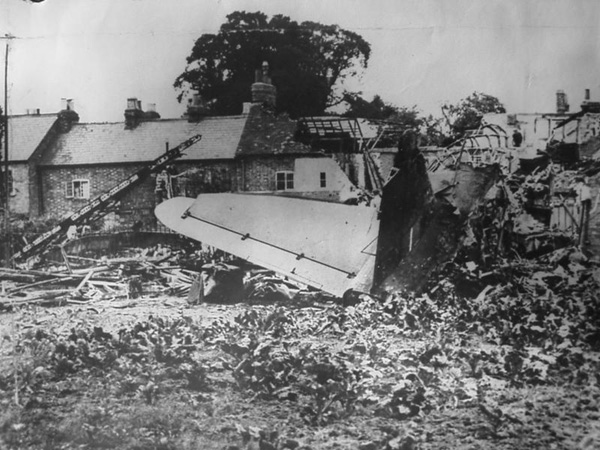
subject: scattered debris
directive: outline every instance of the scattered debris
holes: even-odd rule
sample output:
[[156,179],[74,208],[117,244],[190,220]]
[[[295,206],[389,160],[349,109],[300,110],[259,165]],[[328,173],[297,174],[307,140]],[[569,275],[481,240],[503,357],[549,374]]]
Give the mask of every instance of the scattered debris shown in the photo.
[[184,298],[191,304],[203,303],[272,302],[293,300],[299,292],[302,298],[318,298],[324,294],[308,291],[305,286],[290,282],[270,271],[239,263],[235,265],[232,257],[212,248],[203,247],[177,250],[159,244],[148,248],[130,248],[123,250],[122,254],[95,258],[64,254],[60,262],[39,262],[37,269],[20,269],[0,268],[0,280],[3,284],[3,296],[0,300],[0,310],[28,304],[58,305],[70,303],[85,304],[102,300],[119,301],[112,306],[119,307],[126,301],[148,297],[170,296]]
[[[185,261],[188,257],[183,250],[174,251],[164,246],[158,245],[153,248],[135,249],[127,249],[127,256],[120,256],[112,258],[103,257],[99,259],[64,254],[64,264],[49,262],[42,263],[38,269],[18,269],[0,268],[0,280],[3,280],[4,296],[0,303],[0,308],[9,308],[17,304],[22,305],[32,303],[57,304],[74,303],[88,303],[100,300],[113,300],[134,299],[146,295],[154,297],[165,294],[181,297],[187,295],[196,272],[181,267],[178,262]],[[196,257],[209,257],[214,253],[207,253]],[[50,290],[41,292],[41,288]]]

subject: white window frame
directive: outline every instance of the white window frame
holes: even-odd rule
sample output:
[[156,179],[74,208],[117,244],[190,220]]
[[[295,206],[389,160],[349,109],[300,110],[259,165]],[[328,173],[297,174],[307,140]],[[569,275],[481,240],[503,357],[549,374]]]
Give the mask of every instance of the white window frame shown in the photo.
[[[88,179],[74,179],[66,184],[66,198],[81,199],[90,199],[90,184]],[[76,189],[76,184],[79,184],[79,189]]]
[[[275,175],[275,187],[277,191],[294,190],[294,171],[278,171]],[[281,175],[283,178],[283,188],[279,188],[280,180]]]

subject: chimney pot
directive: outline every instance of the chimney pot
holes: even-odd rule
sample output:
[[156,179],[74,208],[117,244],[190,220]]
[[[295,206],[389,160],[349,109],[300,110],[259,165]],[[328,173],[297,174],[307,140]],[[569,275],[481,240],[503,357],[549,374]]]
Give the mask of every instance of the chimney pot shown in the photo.
[[144,113],[141,107],[141,101],[135,97],[127,98],[127,107],[124,112],[125,120],[125,128],[130,130],[134,129],[143,121],[144,117]]
[[[58,126],[61,133],[66,133],[70,131],[74,123],[77,123],[79,120],[79,116],[74,109],[73,99],[61,98],[62,108],[57,117]],[[33,110],[34,114],[40,114],[40,109]]]
[[74,104],[73,99],[67,98],[61,98],[61,110],[73,110],[74,112]]
[[137,98],[128,98],[127,101],[127,108],[125,108],[129,110],[133,110],[137,109],[137,107],[138,103]]
[[566,94],[563,90],[557,90],[556,95],[556,113],[559,114],[564,114],[568,112],[569,110],[569,106]]
[[586,101],[590,100],[590,89],[585,89],[585,99]]
[[157,112],[156,107],[156,103],[148,103],[146,109],[146,111],[142,112],[143,118],[145,120],[151,120],[160,119],[161,115]]
[[201,95],[197,93],[195,93],[192,98],[191,101],[192,106],[197,107],[202,106],[202,102],[203,103]]
[[189,122],[198,122],[204,117],[208,116],[210,112],[209,108],[204,100],[200,94],[194,93],[191,99],[188,100],[187,117]]
[[266,61],[262,63],[262,70],[256,70],[255,74],[256,82],[251,86],[252,102],[266,104],[272,107],[274,107],[276,103],[276,88],[271,82],[271,80],[268,74],[269,66]]

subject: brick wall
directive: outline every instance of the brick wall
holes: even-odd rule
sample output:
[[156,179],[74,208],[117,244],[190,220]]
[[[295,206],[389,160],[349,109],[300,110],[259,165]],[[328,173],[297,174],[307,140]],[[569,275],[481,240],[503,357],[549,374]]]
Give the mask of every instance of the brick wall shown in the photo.
[[[336,162],[330,158],[286,155],[272,155],[268,156],[255,156],[246,158],[238,161],[236,186],[232,191],[266,192],[284,196],[301,197],[312,199],[337,202],[341,200],[341,193],[346,193],[351,184]],[[276,191],[276,173],[280,171],[289,171],[294,172],[294,181],[295,189],[288,191]],[[327,187],[319,188],[320,172],[326,173]]]
[[[126,166],[79,167],[43,168],[41,177],[42,191],[42,213],[49,217],[62,217],[74,212],[86,205],[89,201],[105,192],[142,167],[133,164]],[[154,200],[154,188],[153,181],[149,179],[145,181],[123,197],[119,210],[123,213],[133,210],[148,210],[152,207]],[[89,199],[67,198],[66,191],[66,185],[76,179],[89,180]]]
[[592,254],[594,259],[600,260],[600,184],[600,174],[598,174],[593,177],[590,177],[588,181],[592,192],[592,200],[588,231],[589,250]]
[[21,164],[13,163],[8,167],[12,174],[13,184],[14,189],[9,198],[9,208],[11,214],[21,214],[28,215],[29,211],[29,187],[28,164],[24,163]]
[[[143,167],[142,165],[108,165],[104,166],[58,167],[43,167],[41,173],[43,215],[50,217],[64,217],[76,211],[98,196],[110,189]],[[156,205],[155,186],[155,175],[152,175],[123,196],[117,211],[107,215],[99,225],[106,229],[127,228],[140,221],[144,227],[151,228],[157,223],[153,212]],[[182,196],[195,197],[201,192],[221,192],[230,190],[233,170],[231,162],[214,162],[210,163],[188,163],[176,165],[176,172],[180,174],[191,169],[189,176],[177,178],[177,183]],[[66,184],[77,179],[89,180],[90,199],[66,198]]]
[[185,172],[184,176],[178,177],[175,182],[179,189],[179,195],[190,197],[194,198],[201,193],[212,192],[229,192],[236,189],[235,177],[236,171],[234,161],[211,161],[213,162],[193,163],[182,163],[175,166],[177,173],[181,174]]
[[45,154],[54,143],[59,133],[60,126],[57,120],[49,130],[29,159],[29,216],[32,217],[43,215],[41,202],[42,198],[41,173],[38,165]]
[[238,190],[243,191],[274,191],[276,187],[276,172],[281,171],[294,171],[294,165],[295,157],[291,156],[268,156],[266,157],[254,157],[245,159],[239,163],[237,186]]

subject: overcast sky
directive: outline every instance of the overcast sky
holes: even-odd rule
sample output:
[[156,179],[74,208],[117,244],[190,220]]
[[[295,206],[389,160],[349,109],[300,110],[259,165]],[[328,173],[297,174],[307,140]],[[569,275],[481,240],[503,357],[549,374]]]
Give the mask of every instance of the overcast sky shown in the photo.
[[[376,94],[398,106],[416,106],[424,112],[440,116],[439,107],[445,101],[455,102],[477,91],[497,96],[511,112],[553,112],[555,108],[555,91],[561,89],[567,93],[572,111],[578,111],[586,87],[592,90],[592,99],[600,100],[600,1],[587,0],[250,0],[47,0],[42,3],[32,3],[22,0],[0,0],[0,36],[11,34],[9,58],[9,114],[21,114],[31,108],[40,108],[42,112],[58,112],[61,97],[73,98],[82,122],[122,121],[127,97],[138,97],[144,105],[155,102],[163,118],[180,117],[185,108],[177,102],[173,82],[184,69],[194,41],[203,33],[216,33],[228,14],[236,10],[261,11],[269,15],[284,14],[299,22],[308,20],[337,25],[361,34],[372,46],[371,61],[362,78],[353,81],[347,86],[370,99]],[[4,61],[4,48],[2,44],[0,59]]]

